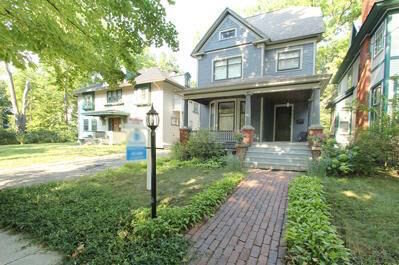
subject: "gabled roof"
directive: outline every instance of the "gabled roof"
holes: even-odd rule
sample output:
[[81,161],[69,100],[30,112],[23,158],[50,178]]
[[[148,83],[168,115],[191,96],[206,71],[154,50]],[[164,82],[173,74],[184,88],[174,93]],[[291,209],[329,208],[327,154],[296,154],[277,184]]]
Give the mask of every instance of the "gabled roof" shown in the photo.
[[[185,89],[185,87],[175,81],[169,73],[163,71],[156,67],[140,70],[139,69],[139,74],[134,80],[136,85],[149,83],[160,82],[167,82],[175,86],[180,89]],[[76,94],[82,94],[80,93],[99,91],[108,89],[108,85],[103,83],[93,84],[83,88],[79,89],[74,92]],[[131,83],[124,81],[118,86],[121,87],[131,86]]]
[[200,51],[200,50],[205,43],[211,36],[216,29],[224,19],[226,16],[230,15],[236,19],[241,23],[247,27],[260,37],[262,39],[267,39],[268,37],[263,32],[252,25],[246,20],[232,10],[228,8],[226,8],[211,26],[203,37],[195,47],[192,53],[190,54],[193,56]]
[[290,40],[297,39],[302,37],[319,35],[324,32],[324,26],[322,13],[320,7],[290,7],[245,18],[242,17],[232,10],[228,8],[226,8],[209,29],[201,40],[195,47],[191,55],[195,56],[217,28],[227,15],[230,15],[236,19],[259,36],[260,40],[255,42],[265,42],[267,43],[280,42],[284,40]]
[[320,7],[290,7],[282,9],[245,18],[248,22],[258,28],[274,42],[285,40],[293,39],[304,36],[320,34],[324,32],[323,16]]

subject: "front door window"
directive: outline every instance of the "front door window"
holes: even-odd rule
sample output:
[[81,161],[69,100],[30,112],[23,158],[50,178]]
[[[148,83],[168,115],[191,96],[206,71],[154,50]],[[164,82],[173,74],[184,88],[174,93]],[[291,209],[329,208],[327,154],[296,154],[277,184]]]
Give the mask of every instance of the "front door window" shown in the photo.
[[292,127],[291,129],[292,115],[292,106],[277,106],[275,110],[275,141],[291,141],[291,133]]
[[109,118],[108,125],[108,129],[109,131],[113,131],[120,132],[121,130],[120,126],[121,124],[121,119],[119,118]]
[[235,103],[234,101],[231,101],[227,102],[220,102],[218,105],[218,129],[221,131],[232,131],[234,130],[235,112]]

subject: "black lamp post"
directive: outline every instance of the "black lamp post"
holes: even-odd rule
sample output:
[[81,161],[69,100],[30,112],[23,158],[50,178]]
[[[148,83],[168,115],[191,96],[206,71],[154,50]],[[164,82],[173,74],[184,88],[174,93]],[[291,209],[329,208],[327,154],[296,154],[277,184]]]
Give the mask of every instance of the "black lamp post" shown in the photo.
[[155,129],[158,127],[159,123],[159,116],[152,105],[150,110],[147,112],[146,117],[146,122],[147,126],[151,129],[151,209],[152,207],[151,214],[152,218],[156,218],[156,136]]

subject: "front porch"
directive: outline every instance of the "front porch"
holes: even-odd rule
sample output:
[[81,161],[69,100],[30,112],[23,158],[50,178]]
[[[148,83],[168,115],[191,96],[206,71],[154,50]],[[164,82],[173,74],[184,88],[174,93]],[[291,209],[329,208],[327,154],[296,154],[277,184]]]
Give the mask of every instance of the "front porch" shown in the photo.
[[[202,104],[201,113],[201,121],[200,128],[210,130],[215,136],[218,142],[235,142],[235,134],[242,132],[252,131],[252,135],[251,142],[306,142],[308,138],[309,130],[315,129],[320,131],[320,91],[325,85],[325,77],[311,81],[292,83],[288,86],[283,86],[281,82],[268,87],[268,84],[249,84],[239,89],[233,86],[229,90],[228,87],[216,88],[195,89],[185,92],[185,104],[190,99]],[[185,111],[183,127],[188,128],[187,119],[187,111]]]

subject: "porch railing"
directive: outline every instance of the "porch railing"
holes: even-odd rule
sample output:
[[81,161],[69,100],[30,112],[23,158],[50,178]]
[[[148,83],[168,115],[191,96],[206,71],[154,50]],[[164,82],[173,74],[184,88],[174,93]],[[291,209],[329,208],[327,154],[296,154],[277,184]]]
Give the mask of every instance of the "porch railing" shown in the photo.
[[[235,136],[234,138],[235,132],[233,131],[216,131],[210,130],[209,132],[211,137],[218,143],[236,143],[236,141]],[[195,134],[199,131],[194,131],[196,130],[192,131],[191,130],[191,134]]]

